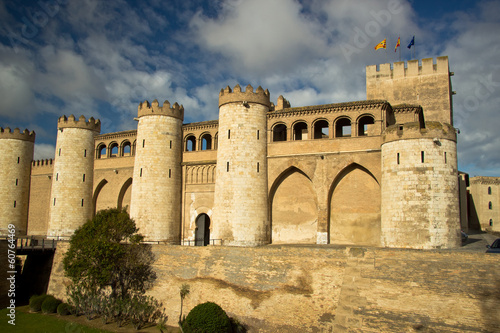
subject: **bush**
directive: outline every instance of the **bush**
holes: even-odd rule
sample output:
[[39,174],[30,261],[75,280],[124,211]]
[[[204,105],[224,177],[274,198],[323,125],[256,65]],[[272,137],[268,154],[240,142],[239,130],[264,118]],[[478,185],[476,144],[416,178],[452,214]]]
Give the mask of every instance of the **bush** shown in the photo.
[[57,309],[57,308],[62,302],[63,301],[59,300],[52,296],[47,296],[42,303],[41,308],[42,312],[48,314],[52,313],[56,313]]
[[212,333],[218,333],[231,332],[231,323],[225,311],[217,304],[210,302],[205,302],[207,303],[200,304],[194,307],[189,313],[182,325],[185,333],[193,333],[197,332]]
[[29,302],[30,311],[35,312],[40,312],[42,308],[42,304],[44,301],[49,295],[34,295],[30,297]]
[[71,307],[69,304],[62,302],[57,307],[57,313],[61,316],[65,316],[70,314],[71,312]]

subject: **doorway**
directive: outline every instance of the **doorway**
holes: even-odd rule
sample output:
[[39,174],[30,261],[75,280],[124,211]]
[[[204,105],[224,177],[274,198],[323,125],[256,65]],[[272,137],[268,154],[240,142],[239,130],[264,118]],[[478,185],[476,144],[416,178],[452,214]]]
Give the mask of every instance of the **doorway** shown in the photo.
[[195,243],[196,246],[206,246],[209,244],[210,240],[210,219],[208,215],[203,213],[198,216],[196,220]]

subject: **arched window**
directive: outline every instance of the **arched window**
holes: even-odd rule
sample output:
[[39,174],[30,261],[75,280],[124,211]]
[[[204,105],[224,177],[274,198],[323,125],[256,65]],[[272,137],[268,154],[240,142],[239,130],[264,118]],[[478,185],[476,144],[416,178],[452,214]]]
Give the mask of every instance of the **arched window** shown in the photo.
[[273,137],[273,142],[286,141],[287,139],[287,128],[285,124],[277,124],[273,126],[273,131],[272,129],[273,134],[272,139]]
[[97,159],[106,158],[106,151],[107,153],[106,145],[103,143],[97,147],[96,157]]
[[319,120],[314,123],[314,139],[325,139],[329,138],[329,125],[327,121],[325,120]]
[[492,191],[491,192],[491,187],[488,187],[488,195],[491,195]]
[[335,128],[335,136],[338,137],[350,137],[351,135],[351,122],[349,118],[341,118],[336,121]]
[[118,143],[114,142],[110,144],[108,150],[109,148],[109,157],[117,157],[118,155],[118,149],[119,151]]
[[490,201],[488,205],[490,211],[492,208],[492,202]]
[[128,141],[124,141],[122,144],[122,156],[131,156],[131,151],[132,151],[131,147],[131,143]]
[[304,122],[297,122],[294,126],[293,128],[294,140],[307,140],[308,138],[308,128],[306,123]]
[[368,129],[369,125],[373,125],[374,123],[374,119],[372,116],[366,115],[367,116],[362,116],[358,121],[358,136],[367,136],[368,134]]
[[489,221],[489,226],[493,226],[493,221],[491,218]]
[[185,151],[195,151],[196,149],[196,139],[194,135],[189,135],[186,139],[185,147]]
[[208,133],[201,135],[201,150],[211,150],[212,148],[212,136]]

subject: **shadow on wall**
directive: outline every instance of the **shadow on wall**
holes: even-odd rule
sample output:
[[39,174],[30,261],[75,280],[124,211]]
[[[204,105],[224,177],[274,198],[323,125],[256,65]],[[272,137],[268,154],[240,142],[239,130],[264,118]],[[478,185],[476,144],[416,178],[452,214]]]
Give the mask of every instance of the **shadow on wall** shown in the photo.
[[28,254],[23,266],[21,274],[18,273],[16,279],[16,306],[28,305],[30,296],[43,294],[47,293],[54,255],[53,251],[43,253]]
[[475,206],[476,208],[473,197],[469,194],[469,219],[468,217],[469,223],[469,229],[481,231],[481,226],[479,222],[479,218]]

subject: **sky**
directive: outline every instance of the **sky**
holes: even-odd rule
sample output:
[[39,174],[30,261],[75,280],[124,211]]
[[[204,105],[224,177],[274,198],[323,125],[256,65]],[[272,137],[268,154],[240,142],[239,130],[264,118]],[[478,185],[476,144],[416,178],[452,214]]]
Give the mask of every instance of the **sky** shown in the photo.
[[[177,102],[185,107],[185,123],[218,119],[218,92],[227,85],[260,86],[269,90],[274,103],[281,94],[290,101],[293,107],[366,100],[365,67],[369,65],[399,61],[399,52],[393,52],[397,37],[401,37],[401,60],[410,60],[412,55],[406,46],[415,35],[416,59],[449,56],[453,90],[457,92],[454,98],[454,126],[459,129],[458,142],[459,170],[474,176],[500,176],[500,119],[498,115],[500,102],[500,1],[394,0],[149,0],[137,1],[115,0],[0,0],[0,126],[36,131],[35,159],[53,158],[55,149],[57,120],[62,114],[99,118],[102,123],[101,133],[135,129],[138,103],[145,100]],[[387,51],[373,49],[383,38],[387,38]]]

